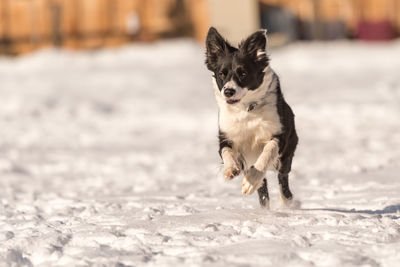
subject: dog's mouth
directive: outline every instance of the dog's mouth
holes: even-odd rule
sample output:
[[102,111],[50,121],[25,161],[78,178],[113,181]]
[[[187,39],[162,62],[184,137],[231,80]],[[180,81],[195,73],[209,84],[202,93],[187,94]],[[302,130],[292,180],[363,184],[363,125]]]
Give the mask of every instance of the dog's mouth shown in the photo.
[[235,104],[241,101],[239,100],[241,99],[228,99],[226,102],[229,104]]

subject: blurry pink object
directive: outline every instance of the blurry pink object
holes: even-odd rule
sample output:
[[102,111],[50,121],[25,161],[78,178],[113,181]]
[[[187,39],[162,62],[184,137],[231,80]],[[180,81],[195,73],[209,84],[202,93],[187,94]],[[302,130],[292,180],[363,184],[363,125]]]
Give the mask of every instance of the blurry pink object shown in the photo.
[[359,22],[357,32],[357,37],[358,39],[375,41],[384,40],[390,40],[395,38],[396,34],[390,22],[386,20],[382,21],[376,22],[363,21]]

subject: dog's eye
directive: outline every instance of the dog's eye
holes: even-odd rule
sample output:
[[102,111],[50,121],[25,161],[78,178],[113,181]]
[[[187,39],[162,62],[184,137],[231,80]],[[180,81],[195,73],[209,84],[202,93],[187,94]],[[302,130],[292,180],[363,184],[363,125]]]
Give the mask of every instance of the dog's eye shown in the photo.
[[240,68],[237,72],[238,77],[241,78],[245,78],[247,76],[247,72],[241,69]]
[[221,79],[224,79],[226,75],[226,71],[224,69],[222,72],[221,70],[218,74]]

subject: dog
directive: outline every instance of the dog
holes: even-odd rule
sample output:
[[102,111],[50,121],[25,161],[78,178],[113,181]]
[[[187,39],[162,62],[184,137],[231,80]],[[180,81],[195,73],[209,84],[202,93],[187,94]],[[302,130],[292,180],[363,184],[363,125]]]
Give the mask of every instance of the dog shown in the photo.
[[289,174],[298,141],[298,137],[295,128],[294,113],[283,97],[278,76],[270,66],[267,51],[267,30],[261,30],[257,31],[241,42],[237,48],[232,45],[212,26],[208,32],[206,39],[206,66],[212,73],[212,78],[216,100],[219,111],[219,154],[223,162],[224,175],[229,181],[243,172],[244,176],[241,187],[242,194],[248,195],[257,190],[259,197],[259,202],[262,207],[269,208],[269,198],[266,175],[267,170],[277,171],[280,188],[280,195],[284,204],[289,205],[294,197],[289,187]]

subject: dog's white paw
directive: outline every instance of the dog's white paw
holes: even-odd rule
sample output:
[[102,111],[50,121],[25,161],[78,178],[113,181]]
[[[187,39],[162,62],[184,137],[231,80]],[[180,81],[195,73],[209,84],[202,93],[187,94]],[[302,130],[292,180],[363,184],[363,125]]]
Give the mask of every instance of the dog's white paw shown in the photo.
[[251,167],[247,172],[242,182],[242,187],[241,187],[243,195],[247,195],[251,194],[256,190],[261,187],[263,180],[264,176],[263,172],[258,170],[253,166],[251,166]]
[[234,178],[234,177],[239,175],[240,173],[240,169],[236,166],[230,166],[226,168],[225,167],[224,174],[225,179],[230,180]]

